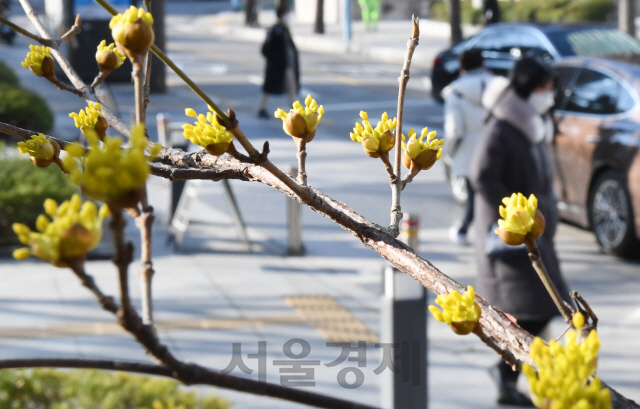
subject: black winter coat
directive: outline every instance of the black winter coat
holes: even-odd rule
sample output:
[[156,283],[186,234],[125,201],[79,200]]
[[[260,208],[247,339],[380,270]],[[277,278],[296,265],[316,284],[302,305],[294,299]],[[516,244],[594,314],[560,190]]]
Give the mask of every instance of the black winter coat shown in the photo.
[[[499,209],[503,198],[519,192],[528,197],[531,193],[537,197],[539,210],[543,213],[546,221],[545,231],[537,240],[545,266],[560,294],[569,301],[568,291],[561,276],[559,264],[553,242],[558,220],[557,201],[553,192],[552,178],[546,142],[533,143],[534,138],[531,134],[532,118],[521,117],[535,114],[526,102],[511,92],[510,97],[503,99],[499,108],[489,122],[479,142],[471,164],[470,181],[475,191],[475,206],[476,248],[478,272],[477,292],[493,305],[520,320],[547,320],[560,314],[526,254],[507,259],[489,258],[484,250],[486,236],[491,227],[500,218]],[[524,110],[513,109],[519,106]]]
[[299,87],[298,53],[290,34],[289,29],[283,24],[277,23],[269,30],[265,41],[262,46],[261,53],[266,59],[265,81],[262,89],[264,93],[275,94],[281,94],[285,92],[285,87],[284,83],[285,75],[285,71],[288,65],[287,48],[290,47],[291,57],[291,62],[295,77],[296,89],[296,95]]

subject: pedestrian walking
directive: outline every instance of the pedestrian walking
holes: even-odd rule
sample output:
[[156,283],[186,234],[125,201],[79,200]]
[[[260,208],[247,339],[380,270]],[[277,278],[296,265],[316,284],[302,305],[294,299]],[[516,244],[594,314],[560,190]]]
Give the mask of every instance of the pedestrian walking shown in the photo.
[[276,13],[278,21],[269,31],[261,50],[262,54],[266,59],[265,79],[262,89],[262,93],[259,107],[258,116],[262,118],[269,118],[266,108],[269,94],[281,94],[286,93],[288,97],[290,105],[294,103],[299,89],[299,74],[298,53],[294,43],[287,23],[290,11],[285,1],[277,8]]
[[[553,136],[553,122],[549,111],[554,103],[552,74],[549,68],[538,59],[526,57],[516,63],[508,79],[497,77],[489,83],[483,97],[483,103],[488,110],[489,120],[478,145],[471,164],[470,181],[475,191],[476,229],[476,248],[478,272],[477,283],[478,291],[488,302],[516,318],[518,325],[534,335],[541,333],[551,319],[560,313],[531,265],[526,249],[520,250],[515,247],[506,247],[497,252],[490,245],[499,216],[499,207],[503,198],[517,191],[528,197],[531,193],[537,197],[539,210],[544,214],[546,225],[544,232],[537,240],[544,263],[556,288],[569,302],[567,289],[561,274],[553,240],[558,221],[557,200],[554,194],[551,164],[547,144]],[[501,361],[498,365],[489,371],[499,386],[498,403],[532,407],[530,399],[515,388],[519,373],[512,371],[510,366]]]
[[500,22],[501,18],[501,13],[498,2],[497,0],[483,0],[483,14],[485,25],[488,25]]
[[460,54],[459,59],[461,65],[460,77],[442,91],[444,101],[444,127],[447,142],[445,152],[445,159],[450,166],[450,177],[454,180],[461,178],[465,181],[467,192],[467,200],[462,221],[449,230],[449,238],[457,245],[468,245],[467,233],[473,219],[474,205],[474,193],[468,179],[469,165],[478,141],[483,131],[486,110],[482,104],[482,96],[486,86],[494,76],[484,68],[484,59],[480,49],[472,48]]

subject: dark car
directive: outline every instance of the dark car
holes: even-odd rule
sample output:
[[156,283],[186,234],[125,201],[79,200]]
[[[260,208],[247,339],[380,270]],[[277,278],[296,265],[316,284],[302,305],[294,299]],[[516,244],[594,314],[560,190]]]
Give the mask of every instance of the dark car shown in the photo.
[[563,219],[593,230],[599,243],[605,251],[620,255],[640,254],[640,154],[638,150],[640,146],[640,65],[608,59],[584,57],[575,57],[562,60],[554,64],[557,74],[555,115],[557,130],[551,148],[555,171],[560,213]]
[[474,36],[438,54],[434,61],[431,77],[433,98],[442,103],[440,94],[443,88],[459,76],[459,68],[458,55],[469,48],[480,48],[485,59],[485,66],[496,74],[505,75],[518,59],[527,54],[542,55],[553,61],[572,56],[601,56],[640,54],[640,43],[632,37],[614,28],[596,26],[574,25],[539,25],[519,23],[492,24]]

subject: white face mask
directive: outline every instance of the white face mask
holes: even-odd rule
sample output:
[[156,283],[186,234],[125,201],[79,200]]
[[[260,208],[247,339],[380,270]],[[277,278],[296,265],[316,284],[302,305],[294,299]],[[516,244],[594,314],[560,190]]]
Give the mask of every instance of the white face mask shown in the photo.
[[288,13],[282,17],[282,20],[287,24],[289,24],[291,20],[291,16],[290,13]]
[[548,91],[539,92],[535,92],[531,94],[528,100],[529,103],[534,109],[538,114],[543,114],[547,112],[555,103],[554,99],[554,95],[552,91],[548,89]]

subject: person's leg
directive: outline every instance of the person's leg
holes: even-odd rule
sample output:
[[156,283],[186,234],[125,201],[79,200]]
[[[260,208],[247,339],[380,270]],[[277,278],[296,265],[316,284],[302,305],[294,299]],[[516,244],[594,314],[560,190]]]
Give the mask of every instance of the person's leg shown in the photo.
[[262,118],[269,118],[268,114],[266,110],[267,105],[268,95],[267,93],[263,91],[261,95],[258,113],[258,116]]
[[468,195],[464,214],[462,223],[458,231],[460,235],[461,234],[466,235],[469,227],[473,221],[474,213],[474,192],[469,182],[468,178],[465,178],[466,180],[467,193]]

